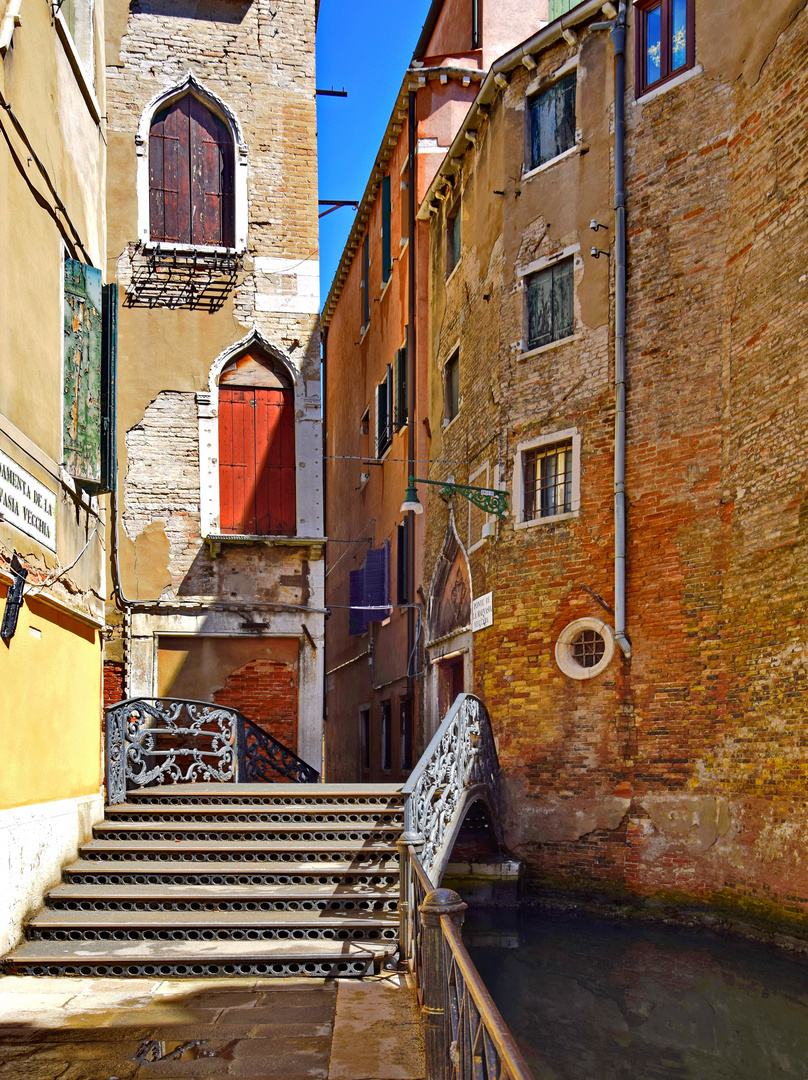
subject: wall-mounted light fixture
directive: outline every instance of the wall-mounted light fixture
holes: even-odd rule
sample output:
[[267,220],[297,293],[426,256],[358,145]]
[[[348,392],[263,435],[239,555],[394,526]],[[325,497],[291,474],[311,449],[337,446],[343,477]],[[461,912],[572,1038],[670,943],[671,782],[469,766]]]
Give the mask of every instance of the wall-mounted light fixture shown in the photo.
[[590,222],[589,226],[591,230],[597,232],[602,229],[605,230],[609,227],[599,223],[593,218]]
[[610,253],[607,251],[600,250],[593,246],[590,249],[590,254],[594,259],[598,259],[602,256],[609,258]]
[[441,496],[447,499],[456,494],[465,498],[484,512],[493,514],[502,519],[506,518],[508,510],[508,492],[501,489],[488,489],[459,484],[449,481],[437,481],[414,477],[410,475],[408,479],[408,486],[405,493],[405,497],[400,509],[402,513],[412,512],[416,514],[423,514],[423,508],[418,496],[416,484],[423,483],[439,487]]

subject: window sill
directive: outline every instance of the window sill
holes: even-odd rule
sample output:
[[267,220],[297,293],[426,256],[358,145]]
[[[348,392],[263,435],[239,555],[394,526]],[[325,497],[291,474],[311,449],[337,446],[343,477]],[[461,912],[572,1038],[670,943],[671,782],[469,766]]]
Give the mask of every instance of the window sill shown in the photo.
[[166,241],[158,241],[149,239],[142,242],[142,250],[147,253],[153,253],[158,255],[167,254],[178,254],[192,256],[198,254],[234,257],[245,252],[246,248],[240,248],[217,245],[196,245]]
[[691,68],[671,77],[664,82],[660,83],[645,91],[636,98],[636,104],[640,105],[644,105],[665,93],[685,83],[694,77],[703,73],[702,65],[698,63]]
[[445,275],[445,284],[447,285],[456,273],[460,265],[460,257],[457,261],[451,270]]
[[534,358],[544,353],[579,340],[583,338],[583,334],[576,333],[559,339],[549,342],[544,345],[528,350],[521,352],[517,358],[520,361],[526,361]]
[[527,181],[542,173],[561,162],[588,151],[589,147],[577,142],[574,146],[543,163],[527,171],[523,172],[522,177],[522,181]]
[[530,528],[563,522],[579,516],[579,511],[575,510],[562,514],[532,519],[528,521],[514,523],[514,530],[522,530]]
[[457,413],[451,419],[445,418],[443,420],[442,427],[442,431],[445,432],[453,425],[458,418],[460,414],[459,408]]

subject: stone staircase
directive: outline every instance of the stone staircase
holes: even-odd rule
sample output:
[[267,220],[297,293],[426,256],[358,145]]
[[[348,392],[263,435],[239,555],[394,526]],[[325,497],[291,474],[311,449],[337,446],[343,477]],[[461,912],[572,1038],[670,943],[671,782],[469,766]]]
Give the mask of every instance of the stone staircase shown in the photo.
[[188,784],[131,790],[125,803],[110,807],[57,886],[46,896],[45,907],[26,928],[26,939],[4,959],[8,974],[108,976],[359,976],[375,973],[397,950],[399,878],[396,842],[403,830],[403,798],[397,785],[286,784]]

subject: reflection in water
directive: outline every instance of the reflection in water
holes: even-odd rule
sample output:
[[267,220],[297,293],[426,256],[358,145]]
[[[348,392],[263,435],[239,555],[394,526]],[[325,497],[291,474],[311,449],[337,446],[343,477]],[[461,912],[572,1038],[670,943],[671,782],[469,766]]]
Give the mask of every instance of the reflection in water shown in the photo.
[[470,954],[537,1080],[799,1080],[808,1078],[808,964],[743,941],[678,929],[553,915],[539,911],[477,911],[468,915],[463,932]]

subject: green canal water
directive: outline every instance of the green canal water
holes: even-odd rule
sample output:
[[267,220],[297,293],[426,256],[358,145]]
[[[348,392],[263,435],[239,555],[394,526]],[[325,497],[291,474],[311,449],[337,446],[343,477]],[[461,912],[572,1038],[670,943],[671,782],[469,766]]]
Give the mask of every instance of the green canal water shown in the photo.
[[651,925],[555,915],[533,910],[514,912],[500,910],[468,912],[463,935],[474,962],[537,1080],[808,1080],[808,963],[762,946],[708,933]]

